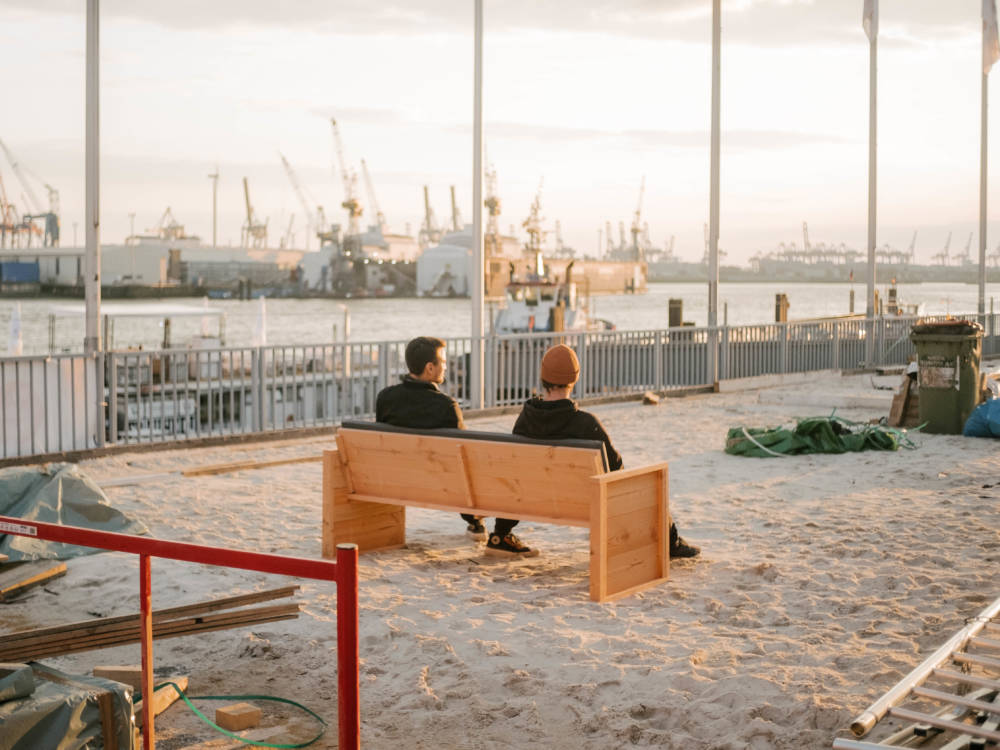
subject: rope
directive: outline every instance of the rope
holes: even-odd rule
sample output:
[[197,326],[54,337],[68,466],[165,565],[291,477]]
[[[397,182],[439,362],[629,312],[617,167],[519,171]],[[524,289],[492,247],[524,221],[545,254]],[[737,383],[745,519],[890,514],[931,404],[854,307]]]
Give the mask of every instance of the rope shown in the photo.
[[286,749],[291,750],[299,748],[304,748],[314,743],[322,737],[328,725],[324,719],[316,713],[305,706],[289,699],[264,695],[249,695],[189,696],[197,700],[262,700],[282,703],[294,706],[301,709],[319,721],[322,727],[317,735],[306,742],[294,744],[275,744],[246,739],[224,729],[206,717],[191,701],[182,689],[175,683],[168,681],[155,686],[154,690],[168,685],[173,687],[196,716],[222,734],[243,743],[262,747]]
[[744,436],[760,449],[773,456],[778,457],[790,457],[790,454],[783,454],[772,450],[763,445],[750,435],[745,426],[741,427]]

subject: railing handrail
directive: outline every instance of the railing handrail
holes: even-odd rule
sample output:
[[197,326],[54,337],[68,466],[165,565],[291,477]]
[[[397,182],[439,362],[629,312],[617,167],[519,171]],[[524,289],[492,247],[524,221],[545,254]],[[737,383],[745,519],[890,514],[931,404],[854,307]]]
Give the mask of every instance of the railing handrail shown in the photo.
[[[154,557],[312,579],[333,581],[337,586],[338,706],[339,748],[360,748],[358,569],[358,547],[353,544],[338,545],[336,562],[229,549],[84,528],[4,516],[0,516],[0,533],[31,537],[81,546],[140,555],[140,591],[143,655],[142,661],[144,697],[152,694],[152,631],[144,625],[151,622],[151,593],[149,589],[149,558]],[[153,717],[149,714],[152,700],[143,700],[144,747],[152,748]]]

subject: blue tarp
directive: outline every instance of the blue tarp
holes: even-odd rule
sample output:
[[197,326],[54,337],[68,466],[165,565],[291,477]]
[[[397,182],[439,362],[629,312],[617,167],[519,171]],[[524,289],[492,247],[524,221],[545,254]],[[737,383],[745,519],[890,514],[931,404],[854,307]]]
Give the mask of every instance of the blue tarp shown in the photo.
[[975,437],[1000,437],[1000,399],[992,399],[979,405],[969,416],[964,426],[963,435]]
[[[150,532],[142,522],[131,518],[113,507],[101,489],[74,464],[50,464],[42,467],[14,468],[0,471],[0,515],[15,517],[27,520],[75,526],[104,531],[144,535]],[[62,559],[96,553],[102,550],[46,541],[26,536],[0,535],[0,553],[7,555],[12,562],[43,559]]]

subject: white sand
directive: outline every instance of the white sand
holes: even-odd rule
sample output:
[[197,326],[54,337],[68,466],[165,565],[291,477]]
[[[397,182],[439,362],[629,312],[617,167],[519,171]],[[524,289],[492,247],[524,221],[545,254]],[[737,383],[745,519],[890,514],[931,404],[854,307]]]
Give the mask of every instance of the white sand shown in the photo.
[[[766,459],[731,457],[721,451],[728,426],[763,426],[830,412],[836,404],[874,404],[837,411],[857,421],[886,414],[891,393],[873,390],[869,376],[824,376],[815,384],[664,400],[658,407],[632,403],[594,407],[629,466],[670,460],[671,509],[683,535],[704,549],[700,560],[673,563],[670,583],[618,602],[598,605],[588,599],[586,530],[526,523],[517,532],[544,553],[537,559],[507,562],[484,557],[452,513],[409,510],[407,548],[361,557],[362,738],[367,748],[606,748],[627,746],[730,749],[828,747],[856,715],[1000,593],[996,573],[1000,552],[1000,453],[994,440],[919,435],[920,450]],[[174,479],[106,490],[114,505],[146,522],[156,537],[313,557],[319,554],[321,466],[307,463],[208,477]],[[302,586],[299,620],[155,643],[159,674],[189,674],[191,694],[266,693],[297,700],[327,716],[332,728],[316,747],[336,746],[335,587],[307,580]],[[69,561],[69,575],[1,610],[4,630],[137,612],[137,561],[131,555],[104,554]],[[316,454],[328,440],[117,455],[84,462],[83,469],[98,481],[226,461]],[[154,608],[283,585],[279,577],[154,560]],[[160,748],[237,746],[198,724],[183,707],[174,707],[157,720]],[[82,672],[97,664],[139,663],[138,647],[124,647],[49,660],[55,667]],[[310,737],[310,720],[267,714],[273,742]],[[509,431],[515,416],[471,421],[473,429]]]

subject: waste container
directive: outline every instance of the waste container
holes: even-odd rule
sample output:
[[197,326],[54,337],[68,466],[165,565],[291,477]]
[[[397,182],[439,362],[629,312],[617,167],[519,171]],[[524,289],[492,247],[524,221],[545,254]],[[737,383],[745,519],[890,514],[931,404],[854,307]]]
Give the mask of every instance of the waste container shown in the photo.
[[978,323],[964,320],[937,321],[913,325],[910,336],[917,352],[919,395],[919,418],[925,432],[944,434],[961,434],[966,420],[980,401],[980,370],[983,328]]

